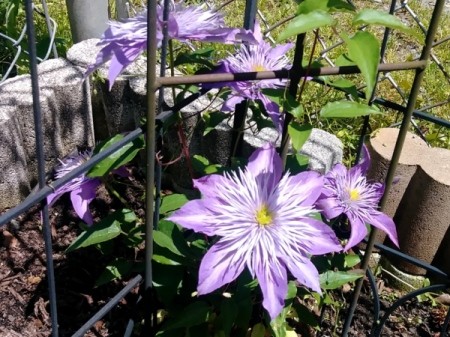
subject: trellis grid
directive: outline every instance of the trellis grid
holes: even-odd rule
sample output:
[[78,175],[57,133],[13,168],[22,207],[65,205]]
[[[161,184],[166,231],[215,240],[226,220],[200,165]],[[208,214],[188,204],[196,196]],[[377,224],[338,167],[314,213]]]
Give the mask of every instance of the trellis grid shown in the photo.
[[[200,75],[171,78],[164,78],[167,37],[163,42],[160,77],[156,76],[157,72],[156,35],[149,33],[148,38],[147,73],[147,120],[145,128],[139,128],[129,133],[121,140],[105,150],[95,155],[91,159],[63,177],[53,182],[51,186],[46,184],[44,158],[42,125],[39,98],[39,86],[37,72],[37,64],[39,60],[36,54],[33,15],[34,8],[31,0],[26,0],[26,30],[29,42],[28,47],[32,85],[39,181],[39,190],[24,202],[0,216],[0,226],[4,225],[36,204],[41,204],[46,257],[52,328],[52,336],[59,337],[54,270],[48,207],[45,199],[51,192],[91,168],[126,144],[145,134],[147,138],[146,147],[147,168],[146,187],[147,191],[153,191],[160,183],[160,171],[154,159],[156,148],[154,135],[158,133],[158,122],[181,109],[207,91],[195,94],[168,110],[163,112],[156,98],[156,91],[166,87],[184,84],[282,78],[290,78],[290,91],[295,93],[301,78],[310,75],[316,76],[321,75],[354,74],[359,73],[358,67],[335,67],[326,54],[337,45],[328,47],[324,40],[320,39],[323,49],[321,55],[331,66],[314,69],[303,69],[300,62],[296,62],[290,71],[271,71],[252,73]],[[409,69],[416,69],[414,81],[407,101],[405,95],[401,94],[404,100],[401,104],[387,101],[372,95],[372,101],[402,112],[403,114],[399,135],[386,178],[386,197],[392,184],[395,170],[412,116],[424,119],[445,127],[450,127],[449,122],[432,116],[424,111],[430,108],[425,106],[415,111],[416,102],[427,62],[431,58],[448,80],[448,74],[440,61],[432,52],[432,48],[449,41],[448,38],[435,42],[434,38],[445,0],[437,0],[433,12],[429,27],[425,27],[405,1],[401,1],[399,8],[396,0],[392,0],[390,10],[391,14],[403,7],[407,10],[422,29],[426,37],[421,55],[418,60],[404,63],[383,64],[379,65],[379,71],[393,86],[397,90],[398,86],[389,74],[390,71]],[[159,204],[157,199],[154,203],[153,193],[149,192],[146,196],[146,251],[146,269],[143,275],[136,276],[99,311],[71,336],[82,336],[100,319],[116,306],[123,297],[140,284],[142,290],[140,301],[146,305],[152,301],[152,233]],[[371,334],[378,337],[390,313],[406,301],[422,293],[447,289],[450,284],[449,276],[437,268],[382,245],[376,246],[386,254],[393,254],[423,268],[444,280],[441,284],[437,284],[414,291],[401,298],[381,316],[378,295],[373,275],[368,268],[369,258],[374,247],[375,231],[371,231],[361,266],[366,272],[372,287],[374,300],[374,325]],[[250,28],[256,15],[260,15],[262,21],[266,26],[266,36],[270,37],[270,26],[258,10],[256,0],[247,0],[243,27]],[[348,336],[352,320],[363,282],[362,278],[356,285],[344,327],[341,336]],[[156,32],[156,1],[148,1],[148,32]],[[301,60],[303,53],[303,45],[304,35],[299,35],[297,39],[294,60]],[[128,325],[124,329],[124,337],[133,335],[134,320],[130,319]],[[382,45],[382,60],[385,52],[390,31],[386,29]],[[445,336],[450,318],[450,309],[442,327],[441,336]],[[48,27],[53,38],[47,57],[54,46],[53,42],[56,24]],[[151,332],[152,317],[145,317],[147,333]],[[24,30],[20,40],[12,41],[17,46],[26,34]],[[387,202],[384,196],[381,201],[381,208]],[[165,0],[164,4],[166,9],[169,1]],[[368,117],[364,125],[368,128]],[[17,47],[18,53],[23,52]],[[364,128],[362,135],[367,132]]]

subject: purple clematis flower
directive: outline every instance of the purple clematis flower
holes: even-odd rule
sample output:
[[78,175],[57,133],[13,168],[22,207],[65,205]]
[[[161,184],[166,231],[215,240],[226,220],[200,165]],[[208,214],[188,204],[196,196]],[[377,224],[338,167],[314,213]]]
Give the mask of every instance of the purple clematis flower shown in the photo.
[[[208,42],[235,43],[245,41],[252,43],[256,43],[252,33],[243,29],[225,27],[223,16],[218,12],[195,5],[186,7],[181,0],[180,2],[171,4],[167,25],[169,38],[189,43],[190,40],[195,40]],[[117,76],[147,48],[147,9],[143,11],[134,17],[121,22],[110,21],[110,26],[104,33],[99,44],[104,46],[97,55],[95,63],[88,68],[85,77],[110,59],[111,61],[108,77],[111,88]],[[163,37],[162,31],[163,23],[163,8],[158,4],[157,11],[157,38],[159,47]]]
[[[84,173],[59,188],[54,192],[47,196],[47,202],[49,206],[53,205],[63,194],[70,192],[70,196],[73,207],[78,216],[88,225],[93,225],[93,218],[89,209],[89,205],[95,197],[97,188],[101,183],[100,179],[87,177]],[[61,165],[56,168],[55,178],[57,179],[62,177],[88,160],[91,155],[90,151],[78,155],[69,157],[63,161],[61,161]]]
[[361,242],[368,234],[366,224],[370,224],[386,232],[392,242],[398,246],[398,241],[395,223],[390,217],[378,210],[378,205],[381,198],[384,193],[384,184],[380,183],[368,183],[365,175],[370,165],[370,156],[366,147],[364,145],[363,150],[363,158],[361,162],[348,170],[341,164],[336,164],[325,176],[325,182],[322,194],[316,205],[329,220],[337,217],[342,214],[346,215],[351,226],[351,231],[349,240],[345,247],[345,251]]
[[[116,79],[128,65],[132,63],[147,47],[147,11],[145,10],[134,17],[121,22],[110,21],[110,27],[105,31],[98,45],[104,46],[97,55],[95,63],[89,66],[85,74],[86,77],[107,61],[111,60],[108,76],[110,89]],[[162,36],[161,29],[158,25],[157,35],[157,39],[161,44]]]
[[[271,71],[291,68],[290,62],[285,54],[295,45],[291,43],[279,45],[272,47],[268,42],[264,41],[259,24],[256,22],[254,33],[257,44],[241,46],[238,52],[224,59],[217,70],[219,72],[237,73],[244,72]],[[287,80],[282,80],[276,79],[274,80],[246,81],[247,82],[227,82],[226,85],[231,87],[232,91],[227,100],[222,107],[222,111],[234,111],[236,105],[245,99],[260,100],[263,104],[269,116],[277,129],[281,131],[283,123],[283,117],[277,104],[273,102],[262,93],[262,89],[286,87]],[[207,87],[218,87],[208,83]],[[225,83],[220,83],[221,88]]]
[[278,316],[283,308],[288,286],[288,270],[299,282],[315,291],[321,292],[318,271],[310,260],[310,255],[321,254],[343,250],[331,228],[310,216],[315,212],[314,204],[320,194],[324,178],[314,172],[305,172],[292,176],[288,173],[282,175],[282,161],[272,145],[265,145],[250,156],[248,165],[244,170],[222,175],[215,174],[196,180],[194,185],[202,192],[202,199],[190,201],[168,218],[184,227],[207,235],[220,237],[219,241],[212,246],[201,261],[199,272],[198,295],[207,294],[236,279],[247,266],[252,276],[257,278],[264,298],[263,304],[272,319]]
[[[194,40],[208,42],[216,42],[228,44],[244,41],[256,43],[252,32],[237,28],[229,28],[225,26],[223,15],[219,12],[196,5],[185,7],[182,0],[177,3],[173,2],[170,9],[168,24],[168,34],[170,38],[189,43],[190,40]],[[163,23],[162,10],[159,19],[161,24]]]

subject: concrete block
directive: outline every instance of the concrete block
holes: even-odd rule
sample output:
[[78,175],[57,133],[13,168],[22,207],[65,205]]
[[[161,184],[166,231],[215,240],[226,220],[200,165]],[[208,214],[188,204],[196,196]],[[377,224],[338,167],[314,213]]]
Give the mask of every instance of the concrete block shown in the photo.
[[[97,76],[91,76],[92,81],[93,103],[97,103],[93,112],[96,135],[100,140],[116,134],[133,130],[139,126],[141,117],[145,116],[146,106],[145,77],[146,73],[146,58],[140,57],[125,69],[122,75],[117,78],[111,89],[109,88],[108,73],[109,62],[101,66],[97,71]],[[95,63],[96,57],[102,46],[96,46],[100,39],[89,39],[76,44],[70,48],[67,54],[67,59],[75,65],[79,66],[84,74],[88,66]],[[134,79],[138,82],[134,87],[130,86]],[[144,82],[143,90],[140,89],[141,81],[142,78]]]
[[[407,133],[405,141],[396,171],[396,182],[392,187],[390,191],[384,212],[391,217],[394,216],[400,202],[407,187],[419,164],[417,158],[417,154],[428,149],[427,144],[419,137],[411,133]],[[398,136],[399,130],[396,128],[381,128],[374,133],[370,138],[368,144],[368,149],[371,155],[372,163],[367,176],[369,180],[384,183]]]
[[[309,169],[319,172],[323,174],[327,172],[336,164],[342,162],[343,152],[343,144],[337,137],[323,130],[314,128],[311,133],[310,136],[303,146],[299,153],[308,157],[309,159]],[[257,148],[269,142],[280,146],[281,138],[276,130],[271,128],[265,128],[259,132],[253,132],[250,128],[245,132],[244,137],[245,146],[247,146],[246,153],[248,154],[252,152]],[[290,153],[294,152],[291,148]]]
[[26,155],[24,150],[22,132],[20,128],[20,124],[17,117],[17,112],[13,107],[6,108],[1,106],[0,111],[0,170],[2,173],[0,176],[0,196],[0,212],[15,206],[25,199],[30,192],[30,186],[28,178]]
[[[396,212],[400,202],[410,182],[412,177],[415,173],[419,164],[417,161],[417,151],[429,149],[427,145],[420,137],[411,133],[407,133],[402,151],[397,168],[395,173],[396,181],[392,186],[389,192],[388,199],[383,212],[393,218]],[[399,130],[396,128],[381,128],[372,134],[367,144],[371,159],[371,166],[367,175],[369,181],[380,182],[384,183],[398,136]],[[381,231],[377,231],[376,242],[383,243],[386,237],[385,233]]]
[[[420,164],[409,185],[398,207],[394,220],[397,225],[400,248],[402,252],[431,264],[433,261],[450,272],[450,263],[448,257],[450,253],[449,241],[444,240],[450,226],[450,150],[435,148],[424,151],[417,149],[415,157]],[[416,275],[422,275],[426,273],[423,269],[399,260],[395,262],[395,266],[404,271]],[[437,254],[439,246],[441,251]]]
[[[82,72],[66,60],[62,59],[44,61],[38,68],[40,91],[40,98],[44,137],[44,147],[47,172],[57,163],[57,159],[65,156],[78,146],[83,147],[94,145],[93,131],[90,100],[90,92],[82,82]],[[22,130],[24,150],[27,162],[30,185],[35,185],[37,178],[37,168],[35,146],[35,135],[31,81],[29,74],[13,78],[4,82],[0,87],[0,99],[2,103],[0,111],[14,109],[16,113],[18,122]]]

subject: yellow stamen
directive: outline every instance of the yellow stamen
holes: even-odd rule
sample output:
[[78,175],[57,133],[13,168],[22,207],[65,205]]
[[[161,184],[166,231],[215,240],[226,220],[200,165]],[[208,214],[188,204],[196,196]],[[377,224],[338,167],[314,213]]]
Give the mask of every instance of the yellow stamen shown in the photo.
[[266,71],[265,67],[261,65],[254,65],[252,68],[252,70],[256,72],[259,71]]
[[360,193],[355,189],[351,189],[350,191],[349,189],[350,200],[355,201],[356,201],[360,199]]
[[273,218],[272,214],[267,205],[263,205],[256,213],[256,220],[260,226],[264,226],[272,224]]

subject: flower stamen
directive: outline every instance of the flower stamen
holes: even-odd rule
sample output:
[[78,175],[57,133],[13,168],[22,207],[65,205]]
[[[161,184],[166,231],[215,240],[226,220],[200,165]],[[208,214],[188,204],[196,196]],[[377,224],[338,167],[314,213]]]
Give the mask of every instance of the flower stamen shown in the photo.
[[349,194],[351,202],[352,201],[358,201],[360,198],[360,194],[358,190],[356,189],[349,189]]
[[264,204],[256,213],[256,215],[255,217],[258,224],[262,227],[269,225],[273,222],[273,217],[272,213],[269,209],[267,205]]

